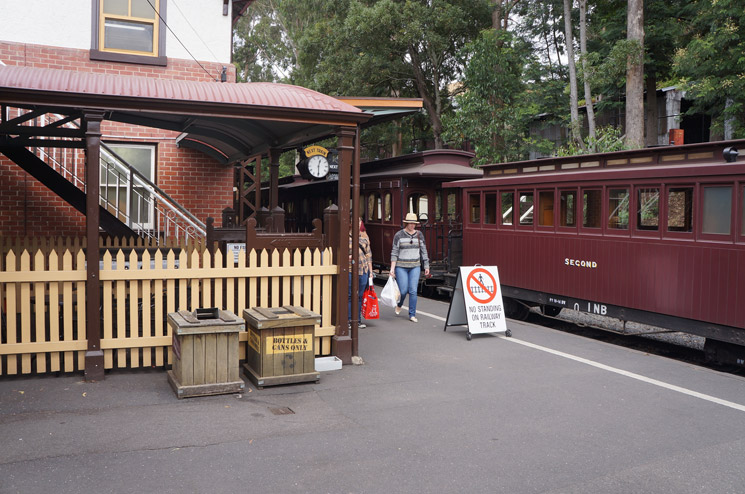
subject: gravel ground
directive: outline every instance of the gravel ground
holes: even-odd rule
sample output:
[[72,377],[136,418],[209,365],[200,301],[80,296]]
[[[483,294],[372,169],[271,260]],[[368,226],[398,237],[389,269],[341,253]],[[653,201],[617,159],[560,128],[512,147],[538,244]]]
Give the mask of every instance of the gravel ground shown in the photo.
[[638,335],[643,337],[675,345],[683,346],[691,349],[703,351],[705,338],[698,336],[680,332],[675,332],[668,329],[651,326],[633,322],[626,322],[625,327],[623,321],[618,319],[581,312],[564,308],[557,318],[563,320],[576,324],[605,329],[609,329],[615,332],[627,335]]

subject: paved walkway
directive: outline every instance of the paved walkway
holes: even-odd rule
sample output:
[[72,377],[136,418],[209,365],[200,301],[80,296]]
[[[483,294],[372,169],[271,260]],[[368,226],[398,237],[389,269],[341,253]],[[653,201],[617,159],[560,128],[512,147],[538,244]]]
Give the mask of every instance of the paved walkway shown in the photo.
[[[416,493],[485,492],[524,493],[662,493],[743,492],[745,447],[745,379],[509,320],[514,338],[478,334],[467,342],[464,329],[442,328],[448,305],[421,298],[417,325],[388,310],[361,332],[360,350],[365,364],[323,374],[320,383],[254,389],[249,383],[245,394],[177,400],[162,370],[110,373],[102,383],[84,384],[79,376],[0,379],[0,493],[63,493],[114,492],[203,493],[242,492]],[[271,409],[288,407],[295,413],[275,416]]]

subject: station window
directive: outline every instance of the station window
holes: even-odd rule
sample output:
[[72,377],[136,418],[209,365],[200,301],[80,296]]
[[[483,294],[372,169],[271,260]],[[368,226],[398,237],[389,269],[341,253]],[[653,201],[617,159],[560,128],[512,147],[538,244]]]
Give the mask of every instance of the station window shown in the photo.
[[496,224],[497,198],[496,193],[486,193],[485,196],[484,219],[484,224]]
[[392,220],[392,197],[390,193],[391,192],[387,192],[384,197],[384,221],[389,222]]
[[165,51],[165,34],[166,0],[93,0],[93,15],[95,27],[92,33],[90,59],[166,66],[167,62]]
[[703,211],[702,232],[708,234],[721,234],[726,235],[730,234],[732,202],[732,186],[713,186],[703,188]]
[[480,223],[480,194],[469,194],[469,223]]
[[628,229],[629,221],[629,190],[624,188],[609,189],[608,200],[608,228],[613,229]]
[[659,227],[659,203],[660,189],[656,187],[651,188],[641,188],[637,189],[637,229],[642,230],[658,231]]
[[600,228],[601,224],[601,211],[602,207],[601,196],[602,198],[601,190],[583,190],[583,221],[582,226],[586,228]]
[[539,209],[538,224],[542,226],[554,226],[554,191],[539,191]]
[[561,191],[560,202],[560,226],[565,227],[572,227],[576,226],[576,198],[577,194],[576,191]]
[[692,232],[693,216],[693,187],[675,187],[669,189],[668,193],[667,212],[667,230],[670,232]]
[[501,192],[501,225],[513,225],[514,219],[514,192]]
[[519,192],[519,225],[533,225],[533,214],[534,196],[533,192]]

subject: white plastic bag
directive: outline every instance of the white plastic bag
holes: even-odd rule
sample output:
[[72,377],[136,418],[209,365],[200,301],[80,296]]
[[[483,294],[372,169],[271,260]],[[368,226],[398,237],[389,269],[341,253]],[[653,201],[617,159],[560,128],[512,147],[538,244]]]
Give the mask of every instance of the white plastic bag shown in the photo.
[[394,278],[389,276],[387,281],[379,297],[379,303],[392,307],[396,307],[400,297],[400,293],[397,282]]

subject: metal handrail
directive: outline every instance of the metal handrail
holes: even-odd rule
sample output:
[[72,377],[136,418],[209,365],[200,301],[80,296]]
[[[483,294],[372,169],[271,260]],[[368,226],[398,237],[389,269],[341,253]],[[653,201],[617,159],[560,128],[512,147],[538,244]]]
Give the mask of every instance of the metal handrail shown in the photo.
[[[113,211],[117,217],[123,216],[128,226],[142,236],[159,240],[160,236],[153,228],[155,223],[139,221],[131,214],[136,204],[140,213],[146,208],[148,212],[147,219],[155,215],[162,220],[165,238],[185,236],[189,237],[206,236],[206,225],[177,202],[173,198],[143,175],[102,141],[101,152],[105,176],[97,186],[105,188],[106,193],[100,195],[101,205]],[[68,169],[67,165],[50,153],[43,147],[36,147],[37,152],[56,170],[65,178],[69,180],[77,187],[86,192],[86,183],[78,176],[76,164],[80,150],[73,150],[73,170]],[[122,189],[126,189],[126,206],[124,211],[120,206],[118,198]],[[112,185],[116,196],[111,200],[108,191]],[[47,114],[60,120],[66,117],[56,114]],[[65,126],[80,127],[74,122],[67,122]],[[116,177],[113,184],[109,183],[110,173]]]

